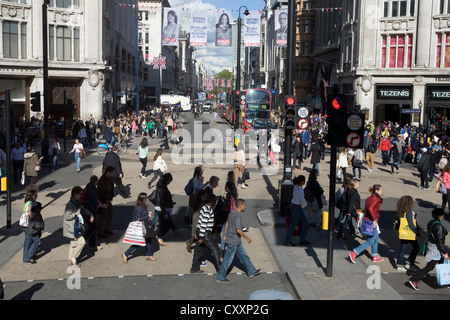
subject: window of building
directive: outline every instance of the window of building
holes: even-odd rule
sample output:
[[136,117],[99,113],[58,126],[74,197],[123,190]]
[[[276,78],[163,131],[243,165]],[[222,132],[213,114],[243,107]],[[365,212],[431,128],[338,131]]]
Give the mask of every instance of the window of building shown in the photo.
[[66,8],[64,9],[73,8],[78,8],[79,6],[79,0],[50,0],[49,7]]
[[74,46],[74,61],[79,62],[80,60],[80,29],[78,28],[74,28],[74,42],[73,40]]
[[10,2],[15,3],[26,4],[26,0],[2,0],[5,2]]
[[440,0],[439,13],[440,14],[449,14],[450,12],[450,0]]
[[382,68],[400,68],[411,67],[412,55],[412,35],[393,35],[389,36],[383,36],[382,43],[382,53],[381,58]]
[[303,56],[307,56],[309,53],[309,43],[307,42],[302,42],[301,45],[301,55]]
[[383,17],[399,17],[414,16],[415,10],[415,0],[385,0],[383,3]]
[[69,28],[64,26],[58,26],[56,30],[56,52],[57,60],[60,61],[71,61],[72,44],[71,41],[71,33]]
[[27,34],[26,25],[24,22],[21,26],[21,57],[22,59],[26,59],[27,57]]
[[450,33],[446,33],[442,34],[438,34],[437,37],[437,46],[436,67],[439,68],[450,68]]
[[18,58],[18,22],[7,21],[3,21],[3,53],[5,58]]

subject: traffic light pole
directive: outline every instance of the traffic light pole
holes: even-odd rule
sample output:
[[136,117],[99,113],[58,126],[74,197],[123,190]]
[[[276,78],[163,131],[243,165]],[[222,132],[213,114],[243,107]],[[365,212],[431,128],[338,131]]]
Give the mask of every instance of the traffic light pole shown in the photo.
[[50,157],[48,154],[50,144],[49,135],[49,101],[48,78],[49,78],[48,73],[48,25],[47,12],[49,0],[44,0],[42,7],[43,45],[43,95],[44,103],[43,107],[44,117],[44,136],[41,143],[41,156],[44,156],[43,163],[50,163]]
[[[295,34],[296,12],[296,0],[289,0],[288,7],[288,26],[287,35],[288,39],[287,44],[287,54],[286,77],[286,95],[294,95],[293,84],[294,63],[295,51]],[[285,140],[284,157],[283,176],[283,180],[287,180],[291,175],[291,160],[292,138],[292,130],[285,130]]]
[[337,159],[337,148],[334,144],[330,148],[330,185],[329,190],[328,211],[328,234],[327,257],[326,275],[332,278],[333,270],[333,239],[334,227],[335,205],[335,199],[336,181]]

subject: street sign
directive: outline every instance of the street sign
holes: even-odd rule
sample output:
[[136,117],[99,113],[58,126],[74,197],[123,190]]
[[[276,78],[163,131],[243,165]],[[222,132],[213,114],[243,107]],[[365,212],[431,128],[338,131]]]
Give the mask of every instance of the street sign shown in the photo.
[[360,116],[356,114],[352,114],[348,116],[347,121],[347,125],[350,130],[355,131],[359,130],[363,125],[363,122]]
[[308,120],[306,119],[300,119],[298,122],[298,128],[303,130],[308,128]]
[[309,112],[307,108],[303,107],[302,107],[298,109],[298,116],[301,118],[307,118],[309,116]]
[[346,140],[347,147],[352,148],[359,148],[362,142],[362,138],[359,134],[355,132],[352,132],[347,135]]

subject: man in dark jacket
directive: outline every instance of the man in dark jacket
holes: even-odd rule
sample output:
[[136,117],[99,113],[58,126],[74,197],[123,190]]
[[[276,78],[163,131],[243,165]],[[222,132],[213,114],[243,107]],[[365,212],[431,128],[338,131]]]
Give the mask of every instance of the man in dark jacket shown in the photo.
[[417,169],[419,171],[420,175],[420,180],[421,180],[419,189],[420,188],[425,190],[429,190],[429,173],[432,165],[431,160],[431,158],[426,148],[422,149],[423,154],[419,162]]
[[[302,156],[303,146],[301,140],[301,136],[297,134],[296,139],[292,147],[293,167],[300,169],[301,169],[302,160]],[[298,167],[296,167],[296,163],[298,159]]]
[[103,168],[110,166],[114,168],[115,170],[112,178],[112,182],[116,185],[119,190],[119,192],[123,198],[130,198],[131,196],[130,192],[126,189],[122,182],[123,174],[122,167],[119,155],[117,154],[118,148],[116,144],[109,153],[107,153],[103,161]]
[[98,181],[97,190],[98,201],[106,206],[99,207],[98,210],[97,233],[97,237],[104,238],[108,235],[113,235],[110,229],[112,221],[114,214],[114,210],[112,205],[113,193],[113,187],[114,185],[111,179],[114,174],[115,169],[111,166],[107,166],[103,174]]
[[89,246],[91,250],[99,250],[103,248],[97,245],[97,236],[98,214],[98,208],[107,208],[108,206],[100,202],[98,197],[97,190],[97,186],[99,182],[98,176],[94,175],[90,177],[90,182],[86,186],[84,190],[84,199],[83,203],[84,208],[91,212],[94,218],[92,222],[89,219],[87,222],[87,230],[84,236],[85,240],[89,242]]

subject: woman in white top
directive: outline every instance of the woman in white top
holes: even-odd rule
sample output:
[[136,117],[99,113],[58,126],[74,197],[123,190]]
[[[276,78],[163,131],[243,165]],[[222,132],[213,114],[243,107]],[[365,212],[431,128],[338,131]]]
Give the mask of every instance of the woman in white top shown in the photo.
[[[337,158],[337,170],[341,170],[343,178],[343,181],[345,181],[346,170],[348,166],[348,163],[347,150],[345,147],[341,147],[340,146],[339,151]],[[340,182],[341,178],[341,175],[338,175],[337,178]]]
[[150,182],[148,184],[148,188],[149,188],[153,187],[150,185],[156,180],[162,176],[164,171],[166,170],[166,166],[165,162],[162,158],[162,149],[158,149],[158,150],[154,157],[153,172],[154,175]]
[[82,149],[83,150],[84,150],[83,143],[82,145],[77,137],[74,141],[75,142],[73,148],[69,153],[75,153],[75,158],[77,166],[77,173],[81,172],[80,171],[80,167],[81,159],[79,155]]
[[142,165],[142,167],[141,171],[139,175],[142,178],[146,178],[145,172],[146,172],[147,161],[147,157],[149,152],[148,144],[148,140],[144,137],[138,147],[138,151],[139,159]]
[[278,140],[276,134],[272,133],[268,145],[270,149],[269,154],[270,160],[271,158],[271,163],[272,167],[274,167],[276,163],[276,161],[278,154],[281,150],[281,148]]
[[299,220],[301,221],[300,236],[300,241],[299,245],[306,246],[310,244],[310,242],[306,241],[306,235],[308,220],[305,213],[304,209],[308,210],[312,216],[313,212],[309,208],[306,201],[304,197],[304,191],[302,186],[305,184],[306,180],[305,176],[301,175],[293,179],[294,187],[293,192],[293,196],[291,202],[290,208],[291,212],[291,220],[290,225],[287,231],[286,237],[284,242],[286,246],[295,246],[291,241],[295,229],[298,224]]

